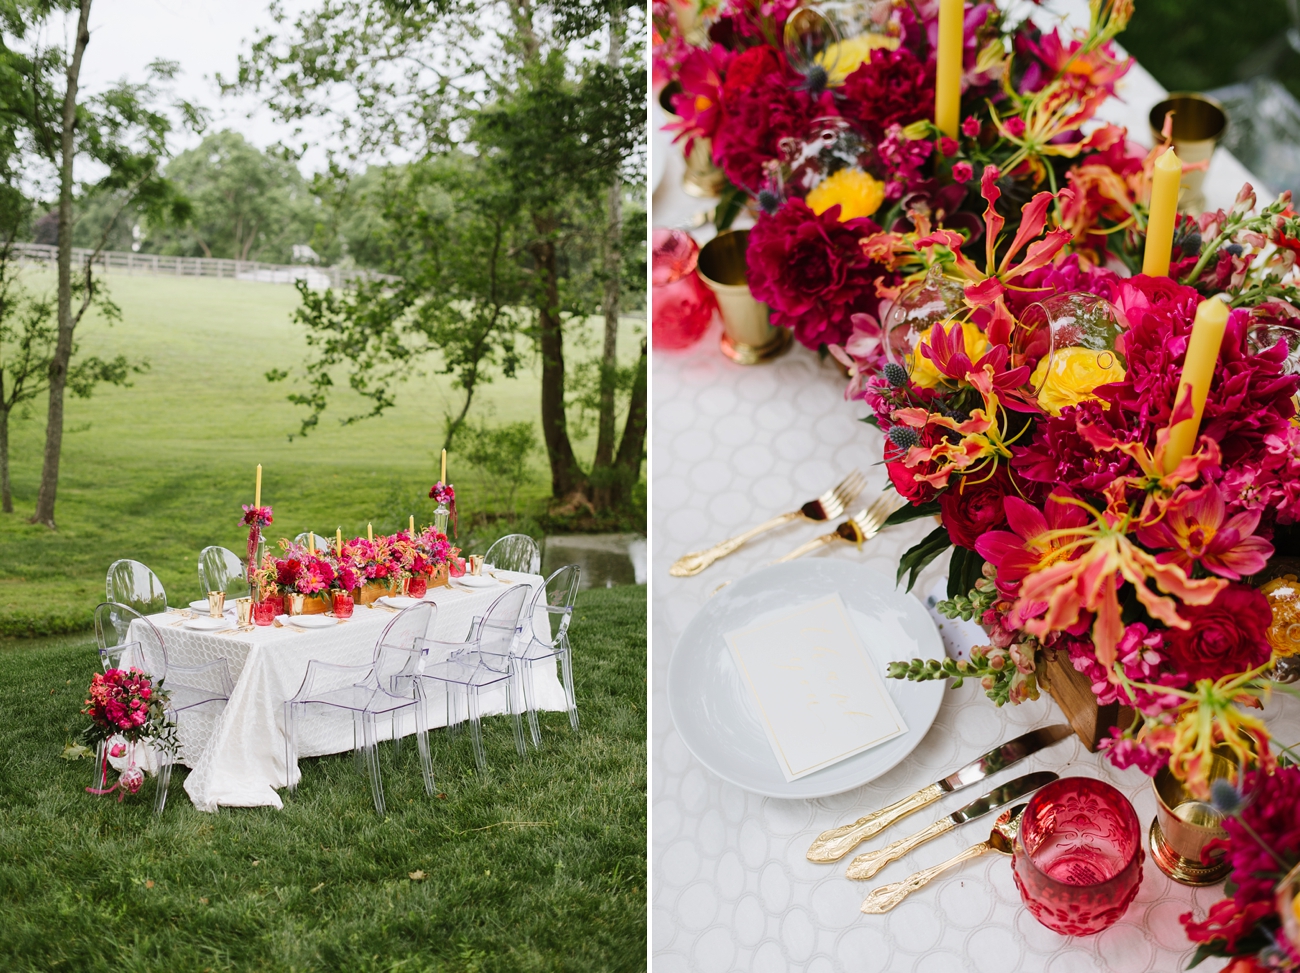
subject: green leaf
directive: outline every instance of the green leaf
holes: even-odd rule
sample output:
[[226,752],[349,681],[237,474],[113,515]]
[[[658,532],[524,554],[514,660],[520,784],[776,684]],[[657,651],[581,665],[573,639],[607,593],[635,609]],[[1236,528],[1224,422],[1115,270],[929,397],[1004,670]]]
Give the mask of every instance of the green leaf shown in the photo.
[[951,558],[947,586],[947,598],[952,599],[967,595],[970,589],[965,586],[966,569],[965,564],[968,553],[974,553],[961,546],[954,546]]
[[951,545],[946,528],[940,525],[916,545],[903,554],[900,560],[897,578],[900,583],[905,572],[909,574],[906,590],[910,591],[921,571]]
[[743,209],[748,196],[745,192],[729,184],[721,192],[719,202],[715,212],[714,221],[718,232],[720,233],[728,229]]
[[919,505],[906,505],[893,512],[883,523],[882,528],[899,525],[913,520],[931,516],[938,516],[941,511],[937,501],[930,501]]

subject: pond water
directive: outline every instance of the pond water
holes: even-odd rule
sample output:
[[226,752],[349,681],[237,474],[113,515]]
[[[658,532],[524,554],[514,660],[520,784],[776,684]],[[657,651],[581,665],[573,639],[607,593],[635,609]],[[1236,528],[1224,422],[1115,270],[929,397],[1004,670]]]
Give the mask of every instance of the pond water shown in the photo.
[[645,583],[647,575],[647,543],[645,537],[635,534],[573,534],[548,536],[543,549],[542,572],[545,577],[563,565],[576,563],[582,567],[580,588],[601,587]]

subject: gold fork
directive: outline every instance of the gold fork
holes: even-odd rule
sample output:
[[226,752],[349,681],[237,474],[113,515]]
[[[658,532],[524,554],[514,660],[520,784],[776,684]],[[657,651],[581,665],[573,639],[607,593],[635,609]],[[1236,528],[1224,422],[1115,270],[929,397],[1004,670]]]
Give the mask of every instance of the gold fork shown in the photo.
[[721,542],[707,549],[682,556],[670,567],[669,574],[675,577],[688,577],[698,574],[717,560],[730,554],[758,535],[802,517],[817,522],[829,520],[840,515],[861,492],[866,482],[863,473],[854,469],[844,480],[817,498],[803,505],[800,509],[781,514],[741,534]]
[[870,507],[865,508],[838,525],[834,531],[820,536],[796,549],[773,563],[782,563],[796,559],[820,547],[838,540],[860,545],[875,536],[880,530],[889,516],[900,506],[894,496],[881,496]]

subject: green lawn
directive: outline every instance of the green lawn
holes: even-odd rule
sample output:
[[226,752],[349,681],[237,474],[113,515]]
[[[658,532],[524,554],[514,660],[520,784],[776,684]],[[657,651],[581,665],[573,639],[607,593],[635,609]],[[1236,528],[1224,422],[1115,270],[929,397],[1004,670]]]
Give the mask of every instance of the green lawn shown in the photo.
[[608,971],[645,969],[646,948],[646,680],[645,587],[584,591],[571,630],[582,733],[571,735],[565,714],[544,714],[542,750],[517,758],[506,716],[484,721],[491,775],[477,777],[467,732],[452,740],[442,729],[430,734],[438,798],[424,796],[414,746],[380,748],[389,814],[383,821],[374,814],[368,783],[347,754],[303,761],[304,782],[282,812],[266,808],[197,813],[182,792],[183,768],[174,776],[169,804],[160,821],[151,815],[152,780],[127,802],[85,794],[90,762],[60,760],[61,748],[84,724],[77,711],[97,657],[87,640],[67,638],[0,647],[0,957],[0,970],[131,973],[270,970],[279,971],[522,973],[535,970]]
[[[267,369],[294,367],[305,351],[301,328],[289,320],[299,298],[290,286],[230,281],[115,275],[107,284],[125,319],[111,328],[95,320],[83,324],[83,350],[149,359],[153,368],[129,389],[102,388],[89,400],[69,399],[55,532],[25,523],[35,504],[44,431],[43,406],[11,431],[16,514],[0,516],[0,635],[34,635],[83,630],[103,592],[104,571],[116,557],[134,557],[155,569],[176,604],[198,597],[196,562],[201,547],[218,543],[239,552],[246,536],[237,526],[241,503],[252,503],[255,464],[264,466],[263,500],[276,511],[271,539],[304,531],[362,533],[369,521],[379,530],[397,530],[412,513],[427,523],[432,510],[426,491],[437,475],[436,457],[452,388],[447,376],[422,375],[401,388],[397,407],[383,418],[344,427],[337,422],[351,404],[344,393],[313,435],[291,441],[301,410],[284,400],[289,388],[264,381]],[[535,419],[539,409],[538,367],[533,362],[518,379],[495,381],[477,397],[474,412],[498,423]],[[484,481],[453,454],[448,469],[464,516],[485,508]],[[536,476],[522,494],[522,506],[535,508],[550,488],[542,454],[533,459]],[[597,318],[586,335],[575,335],[565,351],[572,362],[596,354]],[[626,318],[619,346],[625,360],[635,360],[644,320]],[[594,449],[594,434],[575,445],[585,459]],[[49,285],[51,274],[32,271],[34,283]]]

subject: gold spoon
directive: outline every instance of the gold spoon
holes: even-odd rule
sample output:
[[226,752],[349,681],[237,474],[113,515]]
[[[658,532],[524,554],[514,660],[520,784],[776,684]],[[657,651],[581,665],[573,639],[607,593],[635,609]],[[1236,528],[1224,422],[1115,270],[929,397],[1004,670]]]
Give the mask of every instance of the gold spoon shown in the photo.
[[917,872],[904,880],[874,889],[862,903],[861,912],[868,914],[884,914],[898,905],[911,893],[923,887],[946,870],[994,850],[1010,857],[1018,830],[1021,815],[1026,805],[1020,804],[1003,813],[996,822],[987,840],[974,845],[943,863]]

